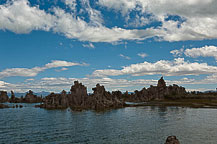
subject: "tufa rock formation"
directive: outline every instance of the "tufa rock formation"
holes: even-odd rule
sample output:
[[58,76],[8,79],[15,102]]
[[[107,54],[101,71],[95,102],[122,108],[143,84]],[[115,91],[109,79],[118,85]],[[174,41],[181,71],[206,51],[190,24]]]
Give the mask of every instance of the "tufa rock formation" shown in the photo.
[[43,99],[42,97],[38,97],[32,93],[34,92],[30,90],[26,93],[26,94],[24,98],[23,97],[22,95],[19,99],[17,96],[16,98],[14,93],[15,92],[11,91],[11,98],[9,100],[10,103],[40,103],[44,100]]
[[66,92],[66,91],[63,90],[61,94],[57,94],[51,93],[50,95],[46,96],[44,101],[43,104],[39,105],[36,105],[36,107],[39,107],[49,109],[64,109],[68,107],[69,106],[68,99]]
[[73,110],[82,110],[89,109],[98,110],[102,110],[112,108],[116,108],[123,107],[124,103],[124,102],[119,100],[116,95],[113,95],[106,91],[104,87],[97,84],[95,88],[93,88],[94,93],[92,95],[88,95],[87,92],[87,88],[83,85],[77,81],[75,81],[73,86],[72,86],[69,94],[65,94],[67,93],[64,91],[60,94],[56,94],[52,93],[46,97],[44,103],[40,105],[36,106],[37,107],[45,108],[50,109],[55,109],[66,108],[70,107]]
[[16,98],[14,93],[15,92],[11,91],[11,98],[9,100],[10,103],[21,103],[22,102],[20,98]]
[[94,91],[93,95],[91,95],[92,102],[90,106],[91,106],[92,109],[99,110],[113,108],[119,108],[124,106],[124,102],[119,99],[118,97],[120,96],[120,92],[116,91],[118,92],[113,92],[111,95],[111,93],[106,91],[104,87],[105,86],[100,86],[98,83],[95,88],[91,89]]
[[3,103],[8,102],[9,98],[6,91],[0,91],[0,103]]
[[87,92],[87,88],[83,85],[77,81],[74,81],[74,84],[71,88],[69,96],[68,94],[69,103],[71,108],[88,108],[88,104],[90,100],[89,99]]
[[186,91],[185,88],[174,84],[173,86],[166,86],[166,82],[164,80],[162,76],[159,81],[158,79],[158,83],[157,86],[153,86],[151,85],[148,89],[144,88],[140,91],[136,90],[133,95],[128,95],[128,98],[127,96],[126,101],[143,102],[153,100],[161,100],[167,98],[176,98],[181,96],[186,95]]
[[37,95],[35,95],[34,96],[33,91],[29,90],[26,94],[24,100],[22,97],[21,100],[22,101],[26,103],[38,103],[42,102],[42,97],[37,97]]

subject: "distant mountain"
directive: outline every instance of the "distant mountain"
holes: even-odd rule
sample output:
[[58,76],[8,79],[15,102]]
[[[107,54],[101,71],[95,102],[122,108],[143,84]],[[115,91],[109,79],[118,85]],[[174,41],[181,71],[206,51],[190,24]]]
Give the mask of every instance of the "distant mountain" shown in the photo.
[[213,90],[206,90],[208,91],[204,91],[204,93],[210,93],[217,92],[217,91]]
[[[50,92],[49,92],[41,91],[43,92],[39,92],[35,93],[34,91],[34,94],[38,96],[42,96],[41,95],[44,97],[50,94]],[[22,95],[24,98],[27,92],[25,93],[15,93],[17,92],[14,93],[16,97],[21,97]],[[9,91],[8,94],[9,98],[11,95],[11,94]]]

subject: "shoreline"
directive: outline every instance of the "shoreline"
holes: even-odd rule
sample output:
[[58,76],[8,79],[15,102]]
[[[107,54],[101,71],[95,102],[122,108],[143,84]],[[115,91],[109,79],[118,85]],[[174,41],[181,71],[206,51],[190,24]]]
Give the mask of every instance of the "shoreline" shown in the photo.
[[[165,107],[176,107],[199,108],[206,108],[217,109],[217,99],[211,99],[213,100],[207,99],[176,99],[174,100],[167,99],[163,100],[154,100],[146,102],[125,102],[124,106],[121,108],[132,107],[144,107],[148,106]],[[15,106],[9,106],[9,105],[4,103],[0,103],[0,109],[7,108],[19,108]],[[120,109],[118,108],[108,108],[109,110],[116,109]],[[78,108],[80,109],[71,109],[77,111],[75,110],[81,111],[79,110],[83,108]],[[41,107],[37,107],[37,105],[32,106],[36,108],[40,108]],[[11,103],[9,104],[17,105],[17,103]],[[106,110],[108,109],[104,109],[102,111]],[[87,109],[82,109],[85,110],[89,110]],[[54,110],[56,109],[52,109],[50,110]],[[22,104],[21,102],[19,105]]]
[[129,104],[129,107],[133,107],[146,106],[155,106],[172,107],[170,106],[180,107],[197,108],[208,108],[217,109],[217,99],[212,100],[208,99],[180,99],[172,100],[167,99],[163,100],[155,100],[151,101],[138,104],[134,103],[136,104]]

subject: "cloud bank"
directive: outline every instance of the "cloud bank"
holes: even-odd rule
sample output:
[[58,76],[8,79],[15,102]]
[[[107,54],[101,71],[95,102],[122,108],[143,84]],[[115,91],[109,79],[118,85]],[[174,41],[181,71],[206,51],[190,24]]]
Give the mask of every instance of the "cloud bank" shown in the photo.
[[111,69],[99,70],[95,70],[92,74],[93,77],[101,77],[112,76],[129,75],[136,76],[153,75],[158,74],[166,76],[177,76],[192,75],[211,74],[216,73],[217,71],[217,67],[215,66],[210,66],[206,63],[196,63],[198,62],[191,63],[187,61],[184,61],[184,58],[177,58],[172,61],[165,60],[161,60],[154,63],[145,62],[136,64],[133,64],[129,66],[125,66],[120,70]]
[[[48,11],[42,9],[38,6],[32,6],[28,0],[15,0],[11,1],[9,0],[4,4],[0,5],[0,29],[5,30],[9,30],[18,34],[25,34],[35,30],[49,31],[63,35],[71,39],[77,39],[81,41],[98,42],[113,42],[123,40],[143,40],[149,38],[157,38],[158,40],[171,41],[197,40],[208,39],[217,39],[217,1],[213,0],[187,0],[189,1],[181,0],[176,1],[166,0],[149,0],[145,1],[141,0],[118,0],[120,1],[112,0],[100,0],[94,4],[102,7],[106,7],[108,11],[113,10],[117,12],[121,12],[126,19],[130,19],[130,13],[135,11],[139,13],[136,18],[134,25],[143,27],[145,24],[149,24],[153,22],[158,22],[159,26],[156,27],[152,26],[146,28],[134,29],[127,29],[115,26],[110,28],[106,27],[103,23],[105,18],[100,11],[91,7],[89,0],[82,1],[82,8],[87,11],[90,20],[88,23],[76,14],[76,1],[72,0],[68,0],[64,1],[66,6],[70,7],[71,12],[66,12],[64,9],[54,6]],[[144,15],[152,15],[148,17],[144,17]]]
[[64,61],[58,60],[55,60],[51,61],[51,63],[49,63],[42,67],[25,68],[14,68],[6,69],[0,72],[0,78],[11,77],[17,76],[24,77],[35,77],[39,73],[45,71],[45,70],[54,68],[63,67],[80,66],[85,66],[88,64],[84,63],[77,63]]

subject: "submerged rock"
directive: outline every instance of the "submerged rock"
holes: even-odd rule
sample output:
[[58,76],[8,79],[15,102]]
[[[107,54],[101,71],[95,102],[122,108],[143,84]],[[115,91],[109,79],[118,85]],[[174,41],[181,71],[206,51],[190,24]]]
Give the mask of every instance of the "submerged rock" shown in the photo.
[[166,140],[165,144],[180,144],[179,140],[175,137],[177,136],[168,136]]

